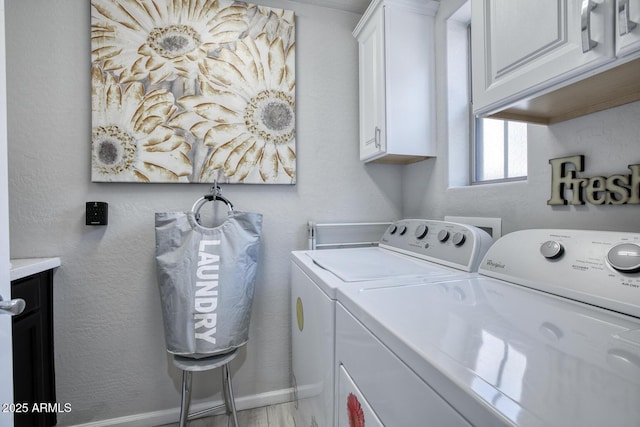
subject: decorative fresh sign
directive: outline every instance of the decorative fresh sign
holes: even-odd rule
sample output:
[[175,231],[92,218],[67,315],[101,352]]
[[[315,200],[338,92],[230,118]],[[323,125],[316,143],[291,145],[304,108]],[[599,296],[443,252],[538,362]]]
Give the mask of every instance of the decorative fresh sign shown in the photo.
[[[607,177],[602,176],[588,177],[581,177],[576,174],[584,170],[584,154],[548,160],[552,168],[551,191],[551,198],[547,201],[547,205],[582,205],[586,202],[597,205],[606,204],[618,205],[627,204],[640,204],[640,164],[629,165],[630,174],[618,174]],[[571,190],[571,199],[565,199],[565,190]]]

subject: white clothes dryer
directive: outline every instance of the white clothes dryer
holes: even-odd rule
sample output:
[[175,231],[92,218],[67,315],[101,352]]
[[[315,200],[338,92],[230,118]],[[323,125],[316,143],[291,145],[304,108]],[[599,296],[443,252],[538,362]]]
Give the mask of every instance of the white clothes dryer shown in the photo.
[[[375,422],[396,427],[426,425],[425,419],[438,426],[521,427],[640,427],[640,234],[630,233],[572,230],[525,230],[505,235],[489,249],[476,276],[402,287],[355,290],[341,287],[338,294],[336,350],[337,375],[348,376],[351,382],[344,382],[344,387],[357,387],[359,397],[351,398],[350,408],[356,407],[355,399],[375,415]],[[350,410],[344,397],[337,407],[344,413]],[[350,390],[340,390],[341,396],[349,396]],[[380,372],[388,373],[381,380]],[[347,426],[339,419],[338,426]]]
[[439,221],[408,219],[393,223],[384,233],[377,247],[304,251],[293,251],[291,259],[292,352],[292,368],[297,407],[295,415],[296,425],[306,427],[327,427],[335,425],[335,318],[336,296],[339,289],[348,288],[356,291],[383,286],[398,286],[466,276],[475,272],[482,257],[492,243],[491,237],[484,231],[469,225]]

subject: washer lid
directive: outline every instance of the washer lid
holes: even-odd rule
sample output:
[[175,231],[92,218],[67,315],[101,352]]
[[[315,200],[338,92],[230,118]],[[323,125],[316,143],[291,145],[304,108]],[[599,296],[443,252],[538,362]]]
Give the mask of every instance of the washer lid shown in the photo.
[[415,258],[399,254],[395,252],[377,247],[366,247],[368,248],[334,249],[306,252],[315,264],[339,277],[344,282],[368,281],[389,278],[399,278],[433,276],[439,274],[451,274],[452,269]]
[[[637,426],[640,416],[640,320],[595,307],[507,283],[500,280],[480,277],[390,288],[366,289],[359,292],[343,293],[341,301],[351,312],[409,366],[475,425],[484,425],[467,412],[463,395],[473,398],[519,427],[564,426],[598,427],[605,426]],[[451,384],[456,384],[457,393],[452,392]],[[434,368],[441,373],[434,376]]]

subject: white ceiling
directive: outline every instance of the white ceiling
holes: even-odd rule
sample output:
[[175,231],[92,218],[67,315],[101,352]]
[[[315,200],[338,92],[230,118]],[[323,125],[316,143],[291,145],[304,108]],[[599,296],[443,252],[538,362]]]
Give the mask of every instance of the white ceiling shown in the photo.
[[360,14],[363,14],[369,4],[371,0],[292,0],[296,2],[303,3],[312,4],[317,6],[326,7],[348,11]]

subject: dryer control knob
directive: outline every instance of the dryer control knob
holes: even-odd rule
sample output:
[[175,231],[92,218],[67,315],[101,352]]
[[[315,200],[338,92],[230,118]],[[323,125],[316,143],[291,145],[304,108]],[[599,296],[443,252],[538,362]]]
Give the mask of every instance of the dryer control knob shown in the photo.
[[640,245],[633,243],[623,243],[615,246],[610,249],[607,255],[607,259],[610,265],[615,269],[621,272],[632,273],[640,271]]
[[389,234],[392,235],[396,233],[398,227],[394,224],[393,224],[389,226],[388,231]]
[[407,227],[403,225],[404,226],[400,226],[399,231],[399,235],[403,236],[407,231]]
[[452,240],[455,246],[461,246],[465,243],[466,239],[466,236],[461,232],[456,232],[453,236],[453,240]]
[[550,240],[542,244],[540,248],[540,252],[545,258],[550,259],[557,259],[563,254],[564,250],[563,246],[559,242]]
[[446,242],[450,236],[450,235],[449,231],[445,230],[441,230],[438,234],[437,237],[440,242]]
[[422,224],[418,226],[415,232],[415,237],[420,240],[425,238],[428,232],[428,228],[426,225]]

